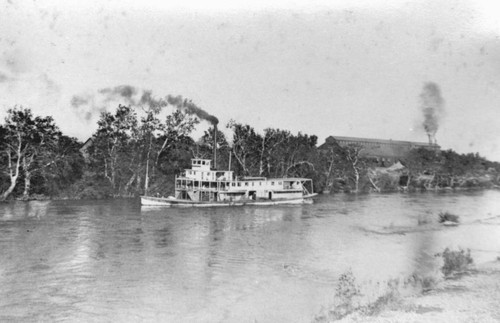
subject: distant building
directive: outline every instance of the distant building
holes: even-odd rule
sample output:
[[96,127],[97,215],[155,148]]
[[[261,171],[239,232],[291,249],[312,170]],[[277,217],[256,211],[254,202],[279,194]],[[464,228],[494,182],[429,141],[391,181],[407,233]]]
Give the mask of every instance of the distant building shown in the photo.
[[91,136],[89,139],[87,139],[80,149],[79,149],[81,153],[85,160],[86,161],[88,162],[89,158],[89,149],[93,144],[93,140]]
[[337,143],[342,147],[353,145],[364,148],[360,152],[360,156],[370,158],[376,159],[381,166],[389,166],[406,157],[410,150],[419,148],[423,148],[436,151],[440,151],[440,146],[436,144],[417,142],[390,140],[376,139],[335,136],[326,137],[325,143],[318,147],[321,150],[329,150],[331,146]]

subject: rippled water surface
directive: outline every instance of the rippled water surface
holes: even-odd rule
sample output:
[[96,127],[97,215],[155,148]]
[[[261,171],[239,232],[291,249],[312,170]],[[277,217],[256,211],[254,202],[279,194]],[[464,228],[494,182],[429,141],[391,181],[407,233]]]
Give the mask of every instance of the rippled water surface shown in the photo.
[[[359,282],[378,281],[407,276],[416,271],[438,270],[440,263],[434,254],[448,247],[470,248],[475,262],[491,261],[500,255],[500,202],[500,191],[468,193],[364,195],[360,196],[346,195],[319,196],[313,205],[282,207],[251,207],[199,209],[141,208],[137,200],[91,201],[40,201],[0,204],[0,321],[153,321],[178,322],[309,322],[322,306],[331,304],[338,276],[350,268]],[[461,225],[454,227],[444,227],[436,222],[439,211],[447,211],[460,215]]]

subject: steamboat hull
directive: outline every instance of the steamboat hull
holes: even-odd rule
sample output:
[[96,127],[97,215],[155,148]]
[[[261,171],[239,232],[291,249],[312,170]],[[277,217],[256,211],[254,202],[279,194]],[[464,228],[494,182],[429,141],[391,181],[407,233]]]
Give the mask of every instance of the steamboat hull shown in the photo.
[[264,200],[249,200],[227,201],[194,201],[177,199],[172,197],[166,198],[159,197],[141,196],[141,205],[146,206],[180,207],[211,207],[234,206],[261,206],[284,205],[313,204],[313,197],[318,194],[314,193],[313,194],[305,195],[299,198],[282,199]]

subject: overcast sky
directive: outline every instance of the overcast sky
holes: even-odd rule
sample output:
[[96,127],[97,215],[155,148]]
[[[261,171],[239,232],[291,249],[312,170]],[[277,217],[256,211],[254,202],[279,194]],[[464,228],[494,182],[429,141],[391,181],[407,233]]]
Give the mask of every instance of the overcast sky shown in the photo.
[[[426,83],[435,82],[444,102],[439,118],[436,140],[445,149],[453,149],[461,153],[475,152],[500,162],[500,8],[487,1],[296,1],[285,3],[281,1],[226,2],[184,1],[176,5],[161,1],[32,1],[0,0],[0,118],[8,108],[18,105],[31,108],[37,115],[52,115],[64,133],[84,140],[95,131],[99,110],[115,110],[117,102],[107,100],[99,90],[127,84],[141,90],[152,90],[153,96],[181,95],[220,119],[223,126],[231,119],[252,125],[258,130],[271,127],[318,135],[320,145],[328,135],[365,137],[426,142],[427,137],[422,126],[423,118],[420,96]],[[208,127],[208,123],[201,123],[199,132]]]

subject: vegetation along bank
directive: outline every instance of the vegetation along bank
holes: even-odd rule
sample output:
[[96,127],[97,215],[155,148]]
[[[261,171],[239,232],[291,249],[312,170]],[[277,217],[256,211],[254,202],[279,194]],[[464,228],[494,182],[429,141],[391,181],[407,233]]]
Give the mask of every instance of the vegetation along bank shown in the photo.
[[187,111],[178,108],[166,116],[159,108],[152,107],[141,110],[119,104],[115,111],[102,113],[92,136],[84,143],[63,134],[50,116],[35,116],[29,108],[14,108],[9,110],[5,119],[0,125],[0,200],[17,199],[44,199],[48,198],[89,199],[134,196],[145,194],[167,196],[173,192],[173,177],[189,165],[192,157],[213,159],[214,155],[214,132],[217,143],[216,165],[220,169],[232,169],[237,176],[302,177],[313,178],[316,192],[378,192],[401,191],[492,188],[498,188],[500,184],[500,163],[487,160],[476,153],[459,154],[451,150],[437,151],[421,148],[413,149],[391,167],[382,167],[377,160],[363,156],[363,147],[355,144],[342,146],[335,142],[330,143],[327,149],[319,149],[316,135],[293,134],[289,131],[270,127],[259,133],[250,125],[231,120],[225,126],[231,135],[227,137],[217,127],[217,121],[211,120],[212,126],[197,140],[192,138],[193,129],[201,120]]

